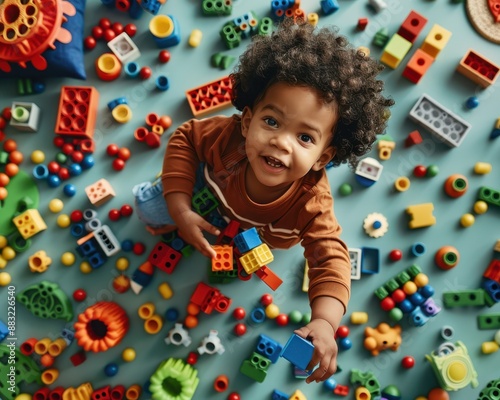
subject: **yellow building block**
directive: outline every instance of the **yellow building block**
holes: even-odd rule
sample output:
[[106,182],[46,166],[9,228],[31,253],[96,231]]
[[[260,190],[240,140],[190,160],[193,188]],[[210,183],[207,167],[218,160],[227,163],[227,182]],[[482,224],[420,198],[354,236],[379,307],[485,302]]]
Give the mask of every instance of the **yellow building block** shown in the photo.
[[407,54],[412,46],[412,43],[396,33],[392,37],[388,42],[385,47],[381,56],[380,61],[388,66],[393,69],[397,68],[400,63],[404,58]]
[[298,388],[289,398],[289,400],[307,400],[307,398]]
[[267,244],[263,243],[250,251],[246,253],[239,259],[243,268],[248,275],[254,272],[271,262],[274,258]]
[[63,393],[62,400],[90,400],[93,392],[93,388],[91,384],[86,382],[82,384],[77,388],[70,387],[66,389]]
[[24,239],[27,239],[33,236],[37,233],[46,229],[48,229],[42,217],[37,209],[28,209],[19,215],[11,219]]
[[49,257],[48,257],[45,251],[42,250],[35,253],[31,256],[29,257],[28,262],[29,267],[31,272],[36,272],[41,273],[46,271],[51,264],[53,260]]
[[432,213],[434,209],[433,203],[421,203],[423,204],[413,205],[406,208],[406,213],[410,215],[411,219],[409,223],[409,228],[413,229],[418,228],[426,227],[436,224],[436,219]]
[[382,160],[386,160],[390,159],[392,152],[395,148],[397,144],[393,141],[383,140],[379,140],[378,143],[379,158]]
[[446,46],[452,35],[452,33],[436,23],[431,29],[429,33],[421,46],[421,49],[432,57],[436,59],[440,52]]

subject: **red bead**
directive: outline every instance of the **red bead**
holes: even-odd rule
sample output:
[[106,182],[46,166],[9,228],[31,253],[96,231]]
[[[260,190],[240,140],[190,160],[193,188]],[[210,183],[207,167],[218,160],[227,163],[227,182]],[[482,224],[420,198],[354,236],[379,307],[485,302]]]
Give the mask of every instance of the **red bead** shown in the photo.
[[15,140],[11,139],[7,139],[3,144],[3,149],[7,152],[9,153],[15,151],[17,148],[17,144]]
[[95,38],[91,36],[87,36],[84,40],[84,45],[85,49],[90,50],[94,49],[96,47],[97,43]]
[[80,151],[74,151],[70,156],[72,160],[76,163],[80,163],[82,162],[84,158],[84,154]]
[[190,352],[187,357],[186,362],[191,365],[197,364],[196,363],[198,359],[198,354],[194,352]]
[[0,131],[0,142],[4,140],[6,136],[4,132],[1,130]]
[[9,107],[5,107],[2,111],[2,117],[6,120],[10,120],[11,118],[11,108]]
[[119,23],[120,22],[116,22],[112,24],[111,28],[117,36],[124,32],[124,28],[123,24]]
[[94,39],[97,40],[101,39],[103,37],[104,29],[100,26],[97,25],[92,28],[91,34]]
[[287,314],[279,314],[276,318],[276,322],[278,326],[284,326],[288,325],[289,321],[289,318]]
[[74,151],[74,147],[73,145],[69,143],[65,143],[62,147],[62,151],[65,155],[69,155]]
[[380,304],[381,308],[385,311],[389,311],[393,309],[395,306],[395,302],[391,297],[387,297],[382,300],[381,300]]
[[132,206],[128,205],[129,204],[124,204],[120,209],[120,215],[123,217],[128,217],[132,215],[133,211],[133,210]]
[[273,300],[273,299],[272,295],[268,294],[264,294],[263,296],[262,294],[260,301],[261,303],[264,307],[269,305],[272,304]]
[[112,163],[112,167],[115,171],[119,171],[123,170],[126,164],[122,159],[117,158],[115,159],[114,159]]
[[132,252],[137,255],[141,255],[145,252],[146,248],[146,247],[143,243],[139,242],[138,242],[133,245],[133,247]]
[[118,221],[121,217],[120,211],[116,209],[112,209],[108,212],[108,216],[111,221]]
[[233,392],[228,395],[227,400],[241,400],[241,399],[240,395],[236,392]]
[[124,147],[123,147],[119,149],[117,155],[118,158],[124,161],[126,161],[130,158],[131,154],[130,150],[128,148]]
[[63,137],[59,136],[56,136],[53,140],[53,144],[57,147],[59,148],[63,146],[65,142]]
[[348,327],[344,325],[340,325],[342,326],[339,326],[335,334],[336,337],[339,338],[347,338],[350,332]]
[[389,254],[389,259],[394,262],[401,260],[402,256],[402,254],[401,250],[397,249],[393,249]]
[[245,318],[246,314],[246,313],[245,309],[241,307],[238,307],[233,310],[233,317],[237,320],[241,320]]
[[99,21],[99,26],[103,29],[107,29],[111,27],[111,21],[107,18],[101,18]]
[[393,293],[392,291],[391,298],[397,303],[399,303],[403,301],[406,297],[406,295],[404,291],[400,289],[396,289]]
[[427,170],[425,166],[420,165],[416,165],[418,166],[415,166],[413,172],[414,176],[419,177],[425,177],[426,175]]
[[150,78],[152,74],[152,71],[150,67],[145,66],[141,68],[139,72],[139,75],[142,80],[146,80]]
[[70,219],[73,223],[77,223],[83,220],[83,212],[79,210],[73,210],[70,215]]
[[161,50],[158,55],[158,58],[161,63],[168,63],[170,59],[171,56],[169,51],[167,50]]
[[48,163],[47,167],[50,174],[58,174],[59,171],[61,167],[56,161],[52,161]]
[[87,293],[82,289],[76,289],[73,293],[73,297],[75,301],[80,302],[84,301],[86,299],[87,295]]
[[103,39],[106,41],[104,42],[108,42],[115,38],[117,36],[114,31],[110,28],[106,29],[105,28],[103,35]]
[[237,323],[234,328],[234,333],[238,336],[242,336],[246,333],[247,329],[246,325],[242,323]]
[[61,167],[58,173],[59,178],[62,180],[66,180],[70,178],[70,174],[68,168],[64,167]]
[[106,149],[106,153],[110,156],[115,156],[118,154],[119,148],[116,144],[109,144]]
[[130,23],[125,25],[124,30],[131,38],[134,37],[137,32],[137,28],[135,24]]
[[1,116],[0,117],[0,129],[4,129],[6,125],[7,122],[6,119]]
[[415,359],[411,356],[405,356],[401,361],[401,363],[402,367],[406,369],[410,369],[414,367],[415,363]]

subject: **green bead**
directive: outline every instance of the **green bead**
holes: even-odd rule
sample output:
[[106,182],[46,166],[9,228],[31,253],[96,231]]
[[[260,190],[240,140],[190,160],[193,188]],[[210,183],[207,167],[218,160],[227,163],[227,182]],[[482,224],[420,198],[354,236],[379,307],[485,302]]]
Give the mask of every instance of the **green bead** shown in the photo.
[[343,183],[339,188],[339,193],[343,196],[347,196],[351,194],[353,190],[351,185],[347,183]]
[[305,313],[304,312],[302,319],[302,324],[305,325],[309,324],[311,320],[311,313],[309,312]]
[[389,385],[382,390],[382,395],[389,395],[394,397],[401,396],[401,393],[399,389],[394,385]]
[[389,311],[389,318],[392,320],[396,322],[400,321],[403,317],[403,313],[402,310],[396,307]]
[[439,167],[436,165],[432,164],[427,167],[426,176],[430,177],[434,177],[438,175],[439,171]]
[[64,153],[60,152],[58,154],[57,152],[55,159],[57,163],[62,164],[67,163],[65,162],[69,159],[68,158]]
[[289,317],[289,321],[294,324],[299,324],[302,320],[303,316],[301,312],[297,310],[294,310],[290,312],[288,316]]

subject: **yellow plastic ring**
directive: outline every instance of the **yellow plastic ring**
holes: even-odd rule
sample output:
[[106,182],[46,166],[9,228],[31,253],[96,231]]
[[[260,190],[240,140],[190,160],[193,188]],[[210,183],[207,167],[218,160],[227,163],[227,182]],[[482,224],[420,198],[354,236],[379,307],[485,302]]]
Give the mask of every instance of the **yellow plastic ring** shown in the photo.
[[174,22],[169,16],[165,15],[157,15],[151,19],[149,25],[149,29],[153,36],[160,38],[165,38],[171,35],[174,31]]
[[117,106],[112,110],[112,115],[115,120],[119,123],[125,123],[129,121],[132,117],[132,111],[128,105],[126,104],[121,104]]

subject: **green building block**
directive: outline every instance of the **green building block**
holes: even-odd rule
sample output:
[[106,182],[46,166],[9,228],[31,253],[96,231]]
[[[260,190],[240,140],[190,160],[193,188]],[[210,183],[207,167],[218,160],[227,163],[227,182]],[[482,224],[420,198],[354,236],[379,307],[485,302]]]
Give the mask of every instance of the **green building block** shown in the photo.
[[197,370],[180,359],[169,358],[161,363],[150,379],[149,391],[151,392],[153,400],[191,400],[199,383],[199,379],[197,376]]
[[478,199],[482,200],[492,205],[500,206],[500,192],[491,188],[484,186],[483,186],[479,188]]
[[421,268],[418,265],[414,264],[413,265],[409,267],[406,271],[408,273],[411,278],[411,279],[415,278],[418,274],[422,272]]
[[235,279],[238,278],[238,274],[237,269],[233,269],[232,271],[213,271],[212,269],[211,262],[208,268],[208,277],[209,283],[216,284],[220,283],[221,284],[234,282]]
[[36,316],[46,319],[62,319],[68,322],[73,319],[73,310],[71,301],[65,293],[61,290],[57,284],[46,281],[39,282],[26,288],[15,296],[17,300]]
[[[10,344],[9,346],[2,344],[0,347],[0,375],[2,378],[0,381],[0,398],[6,400],[14,400],[16,396],[20,394],[20,385],[23,383],[36,383],[41,385],[41,372],[35,361],[29,357],[24,355],[16,348],[14,351],[14,358],[15,362],[9,362],[12,353]],[[11,366],[15,367],[15,379],[12,381],[16,383],[11,386],[10,382]]]
[[451,292],[443,292],[443,304],[448,308],[454,307],[473,306],[485,306],[484,289],[477,289],[475,290],[467,290]]
[[237,32],[232,22],[227,22],[223,27],[220,32],[220,35],[228,49],[232,49],[238,47],[241,41],[241,33]]
[[384,27],[384,28],[379,29],[374,36],[372,43],[375,46],[380,47],[384,47],[387,43],[389,39],[389,32],[388,28]]
[[384,286],[381,286],[374,291],[375,296],[380,300],[382,300],[390,295],[389,294],[389,293]]
[[409,51],[411,49],[412,43],[395,32],[384,48],[383,53],[380,59],[381,62],[393,69],[397,68]]
[[367,388],[371,395],[371,398],[379,398],[381,395],[380,383],[373,373],[369,371],[364,372],[356,369],[352,369],[351,372],[350,383],[355,384],[357,383]]
[[489,382],[488,383],[481,391],[477,400],[500,400],[500,379],[496,379],[498,380],[493,380]]
[[210,60],[211,66],[215,68],[219,68],[220,67],[223,55],[222,53],[215,53],[211,56]]
[[397,275],[395,279],[400,284],[398,285],[402,286],[407,282],[411,280],[411,278],[409,274],[407,272],[403,271]]
[[250,359],[244,360],[240,368],[240,372],[250,378],[260,383],[264,381],[267,375],[267,371],[271,363],[271,361],[265,357],[255,352],[253,352]]
[[384,286],[390,294],[391,293],[400,287],[396,279],[393,278],[389,280],[384,284]]
[[194,195],[192,198],[192,207],[199,215],[204,216],[208,214],[214,210],[218,207],[219,203],[207,187],[205,187]]
[[493,314],[482,314],[477,316],[477,319],[478,329],[482,330],[491,329],[500,329],[500,313],[495,313]]
[[259,23],[258,28],[258,34],[261,35],[266,36],[264,35],[269,35],[272,33],[274,24],[272,19],[268,17],[263,17]]
[[230,15],[232,11],[232,0],[203,0],[202,7],[202,11],[204,15]]

